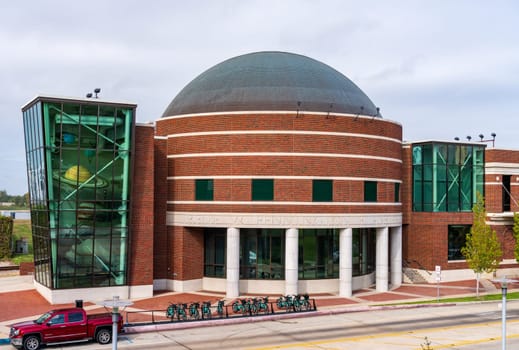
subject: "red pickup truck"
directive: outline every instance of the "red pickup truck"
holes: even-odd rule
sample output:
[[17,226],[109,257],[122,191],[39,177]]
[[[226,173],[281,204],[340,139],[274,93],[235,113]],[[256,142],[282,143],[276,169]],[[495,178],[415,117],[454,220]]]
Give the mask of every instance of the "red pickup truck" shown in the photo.
[[[88,341],[93,339],[102,344],[109,344],[112,340],[112,314],[106,314],[87,315],[83,308],[77,307],[73,308],[53,310],[46,313],[36,320],[32,321],[18,323],[11,326],[9,337],[12,345],[18,349],[31,350],[38,350],[42,344],[48,345],[52,344]],[[118,316],[118,333],[122,328],[122,317]]]

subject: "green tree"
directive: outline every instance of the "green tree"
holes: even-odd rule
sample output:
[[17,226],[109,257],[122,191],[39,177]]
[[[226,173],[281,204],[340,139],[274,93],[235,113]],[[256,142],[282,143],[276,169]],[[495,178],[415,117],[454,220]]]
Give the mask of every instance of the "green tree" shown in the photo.
[[11,249],[13,230],[13,219],[9,217],[0,216],[0,259],[7,258],[11,257]]
[[514,222],[513,229],[513,234],[516,242],[514,250],[514,254],[516,261],[518,261],[519,263],[519,213],[514,213],[513,222]]
[[502,256],[502,249],[496,233],[490,226],[486,224],[486,211],[483,197],[478,191],[476,203],[473,208],[473,223],[469,233],[466,236],[466,245],[460,250],[466,259],[469,266],[476,274],[477,278],[476,287],[477,295],[479,298],[479,285],[480,275],[483,271],[487,273],[496,271]]

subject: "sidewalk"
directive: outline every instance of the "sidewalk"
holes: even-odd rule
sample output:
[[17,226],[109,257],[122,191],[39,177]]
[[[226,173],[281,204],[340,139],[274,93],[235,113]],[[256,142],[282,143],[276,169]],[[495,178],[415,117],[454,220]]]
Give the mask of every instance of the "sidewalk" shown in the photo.
[[[459,296],[474,296],[476,291],[476,280],[471,280],[441,283],[439,287],[435,284],[404,284],[396,289],[385,292],[378,292],[372,288],[355,291],[351,298],[345,298],[329,294],[310,295],[316,302],[316,306],[319,311],[328,313],[341,310],[341,312],[370,310],[381,304],[400,303],[407,301],[424,300],[436,300],[439,291],[440,298]],[[34,288],[32,281],[32,276],[12,276],[8,277],[0,277],[0,339],[8,338],[10,324],[26,320],[32,320],[50,309],[75,306],[71,304],[50,305]],[[158,292],[154,297],[136,300],[132,300],[134,304],[123,312],[124,321],[133,323],[151,320],[151,313],[141,312],[148,310],[157,310],[153,316],[156,320],[166,320],[164,314],[170,303],[184,303],[208,301],[214,303],[226,297],[222,294],[209,292],[186,293],[170,292]],[[480,283],[480,294],[495,294],[501,291],[500,286],[486,280]],[[104,308],[92,302],[85,301],[84,306],[89,313],[107,312]],[[292,313],[292,317],[302,317],[309,314],[301,313],[297,315]],[[270,301],[275,303],[278,296],[270,296]],[[229,318],[228,322],[237,322],[236,318]],[[233,300],[226,300],[226,305],[230,305]],[[182,322],[177,322],[175,327],[181,327]],[[142,328],[134,328],[133,331],[142,331]],[[196,327],[201,325],[198,321]],[[195,326],[192,322],[190,326]]]

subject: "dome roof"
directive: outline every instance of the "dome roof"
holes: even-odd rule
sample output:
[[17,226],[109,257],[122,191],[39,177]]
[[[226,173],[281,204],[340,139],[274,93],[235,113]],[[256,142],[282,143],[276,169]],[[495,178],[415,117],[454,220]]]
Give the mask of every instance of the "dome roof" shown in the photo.
[[283,52],[257,52],[234,57],[216,65],[202,73],[187,85],[173,100],[164,112],[163,117],[185,114],[240,111],[294,111],[298,110],[318,112],[328,112],[380,116],[375,106],[365,93],[344,75],[327,65],[305,56]]

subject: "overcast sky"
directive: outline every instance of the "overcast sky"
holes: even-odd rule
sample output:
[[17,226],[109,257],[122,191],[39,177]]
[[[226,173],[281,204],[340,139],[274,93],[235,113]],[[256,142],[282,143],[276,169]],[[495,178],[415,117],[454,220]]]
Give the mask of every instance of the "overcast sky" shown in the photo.
[[411,141],[430,139],[451,140],[456,137],[497,134],[496,148],[519,149],[519,114],[514,105],[519,102],[519,1],[453,1],[368,1],[258,0],[170,1],[94,0],[80,2],[67,0],[39,1],[2,1],[0,13],[0,149],[0,188],[15,196],[27,192],[25,156],[21,107],[38,94],[47,94],[80,97],[98,87],[102,89],[100,98],[137,103],[138,122],[154,121],[160,117],[169,103],[184,86],[202,72],[226,59],[246,53],[268,50],[286,51],[305,55],[332,66],[356,83],[380,109],[384,118],[403,124],[404,140]]

